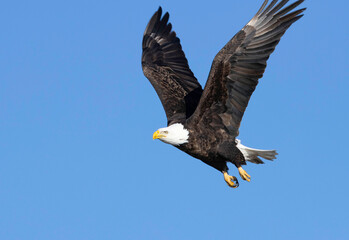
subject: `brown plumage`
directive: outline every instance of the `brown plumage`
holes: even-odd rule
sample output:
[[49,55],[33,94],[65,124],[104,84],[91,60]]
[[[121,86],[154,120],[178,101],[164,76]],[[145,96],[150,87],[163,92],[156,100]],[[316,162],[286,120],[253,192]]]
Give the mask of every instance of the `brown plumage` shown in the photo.
[[[229,186],[237,187],[237,178],[227,175],[227,161],[235,164],[239,171],[242,178],[249,181],[250,177],[240,166],[246,164],[246,160],[255,163],[263,163],[259,156],[269,160],[274,159],[276,154],[275,150],[258,150],[245,147],[236,138],[239,133],[240,123],[250,98],[265,70],[268,58],[288,28],[301,17],[305,8],[291,12],[305,0],[299,0],[284,8],[289,0],[274,0],[267,6],[269,0],[265,0],[262,6],[257,13],[246,26],[233,37],[218,53],[214,59],[204,91],[190,69],[180,44],[180,40],[172,29],[168,12],[161,18],[162,12],[161,6],[150,20],[144,33],[143,42],[142,66],[145,76],[149,79],[156,91],[162,103],[166,113],[169,127],[157,131],[153,137],[174,145],[185,152],[222,172]],[[185,131],[189,133],[186,138]]]

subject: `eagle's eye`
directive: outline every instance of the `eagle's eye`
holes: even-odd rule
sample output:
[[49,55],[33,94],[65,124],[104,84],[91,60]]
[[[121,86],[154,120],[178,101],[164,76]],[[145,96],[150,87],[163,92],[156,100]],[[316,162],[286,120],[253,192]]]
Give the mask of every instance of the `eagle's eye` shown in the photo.
[[168,134],[168,131],[163,131],[164,134]]

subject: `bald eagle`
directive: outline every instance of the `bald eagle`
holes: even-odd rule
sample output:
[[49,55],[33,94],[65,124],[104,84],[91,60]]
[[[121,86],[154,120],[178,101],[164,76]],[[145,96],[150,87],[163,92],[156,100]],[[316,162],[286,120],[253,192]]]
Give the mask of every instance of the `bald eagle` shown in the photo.
[[259,150],[244,146],[237,138],[241,121],[250,98],[265,70],[268,58],[288,28],[303,16],[305,8],[292,11],[305,0],[299,0],[285,7],[289,0],[273,0],[268,6],[268,0],[265,0],[261,7],[253,18],[218,52],[213,61],[204,91],[190,69],[181,45],[180,41],[169,22],[169,13],[167,12],[162,16],[161,6],[151,18],[144,32],[142,46],[142,66],[144,74],[149,80],[155,89],[161,101],[167,117],[167,127],[158,129],[153,135],[153,139],[159,139],[164,142],[172,145],[211,166],[221,172],[228,186],[235,188],[239,186],[237,178],[228,174],[227,162],[234,164],[243,180],[250,181],[251,177],[242,167],[247,161],[258,164],[264,163],[260,158],[274,160],[277,154],[275,150]]

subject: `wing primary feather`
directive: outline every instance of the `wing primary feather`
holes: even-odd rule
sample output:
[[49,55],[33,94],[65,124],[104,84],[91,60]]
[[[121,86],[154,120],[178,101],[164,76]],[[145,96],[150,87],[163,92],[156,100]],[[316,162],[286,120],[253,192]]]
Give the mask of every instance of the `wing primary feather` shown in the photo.
[[268,3],[268,0],[265,0],[262,5],[258,11],[255,15],[255,17],[259,15],[263,10]]
[[257,33],[255,39],[257,39],[260,37],[265,36],[263,35],[278,28],[278,26],[282,25],[283,22],[287,21],[287,19],[290,19],[301,13],[307,9],[305,8],[303,8],[295,11],[284,16],[279,18],[276,18],[269,23],[262,27]]
[[[163,21],[167,14],[168,16],[168,13],[167,13],[165,13],[165,14],[162,18],[160,13],[159,15],[158,13],[154,27],[152,31],[152,32],[157,33],[161,36],[162,35],[161,28],[164,25],[164,21]],[[167,22],[165,23],[166,25],[167,23]]]
[[284,15],[292,10],[298,6],[302,3],[304,2],[304,0],[300,0],[290,5],[277,13],[274,17],[278,17],[277,18]]
[[152,31],[152,28],[153,30],[155,24],[157,23],[157,19],[159,19],[162,13],[162,9],[160,5],[158,9],[151,18],[145,30],[144,35],[151,32],[148,31]]
[[[283,16],[284,17],[280,18],[280,21],[285,22],[286,22],[292,19],[297,17],[297,16],[301,16],[302,15],[298,15],[306,10],[304,7],[303,9],[297,10],[288,14],[289,15]],[[298,20],[300,18],[296,19]]]
[[167,23],[169,19],[169,14],[167,11],[165,14],[159,22],[158,27],[157,29],[154,29],[154,31],[159,32],[160,35],[165,35],[166,31]]
[[272,7],[274,7],[274,5],[279,1],[277,0],[273,0],[267,7],[263,12],[261,15],[265,15],[269,12]]
[[286,5],[289,0],[283,0],[278,4],[271,10],[267,13],[268,17],[270,15],[274,15],[274,13],[275,13],[279,10],[285,5]]
[[[276,0],[271,3],[265,11],[261,14],[260,19],[255,25],[257,28],[262,29],[263,29],[265,25],[274,23],[273,22],[273,21],[274,20],[270,21],[272,19],[277,20],[277,18],[274,18],[274,13],[281,9],[289,0],[283,0],[278,4],[274,7],[274,6],[278,1]],[[273,7],[275,8],[272,8]]]
[[304,16],[304,14],[300,15],[297,15],[299,16],[294,17],[286,22],[282,23],[284,24],[284,28],[286,29],[288,28],[295,22]]

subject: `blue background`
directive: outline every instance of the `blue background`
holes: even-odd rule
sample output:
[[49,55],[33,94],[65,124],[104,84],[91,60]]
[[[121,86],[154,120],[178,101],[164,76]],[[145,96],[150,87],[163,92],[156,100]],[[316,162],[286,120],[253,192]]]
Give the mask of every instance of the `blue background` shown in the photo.
[[[349,31],[347,12],[349,5],[347,1],[308,0],[301,5],[308,8],[304,17],[290,28],[270,59],[265,74],[251,100],[242,123],[239,137],[245,145],[257,148],[279,150],[278,160],[261,165],[248,164],[245,168],[252,178],[250,183],[241,180],[239,189],[229,189],[219,172],[169,145],[152,140],[152,132],[166,125],[166,118],[157,95],[142,73],[140,60],[142,35],[148,21],[159,5],[171,14],[170,20],[179,36],[191,68],[200,82],[204,86],[214,56],[236,32],[246,24],[261,6],[263,0],[255,1],[222,0],[212,1],[153,0],[147,1],[14,1],[2,2],[0,10],[0,240],[30,239],[169,239],[349,239],[348,143]],[[231,173],[237,175],[236,169],[231,166]]]

